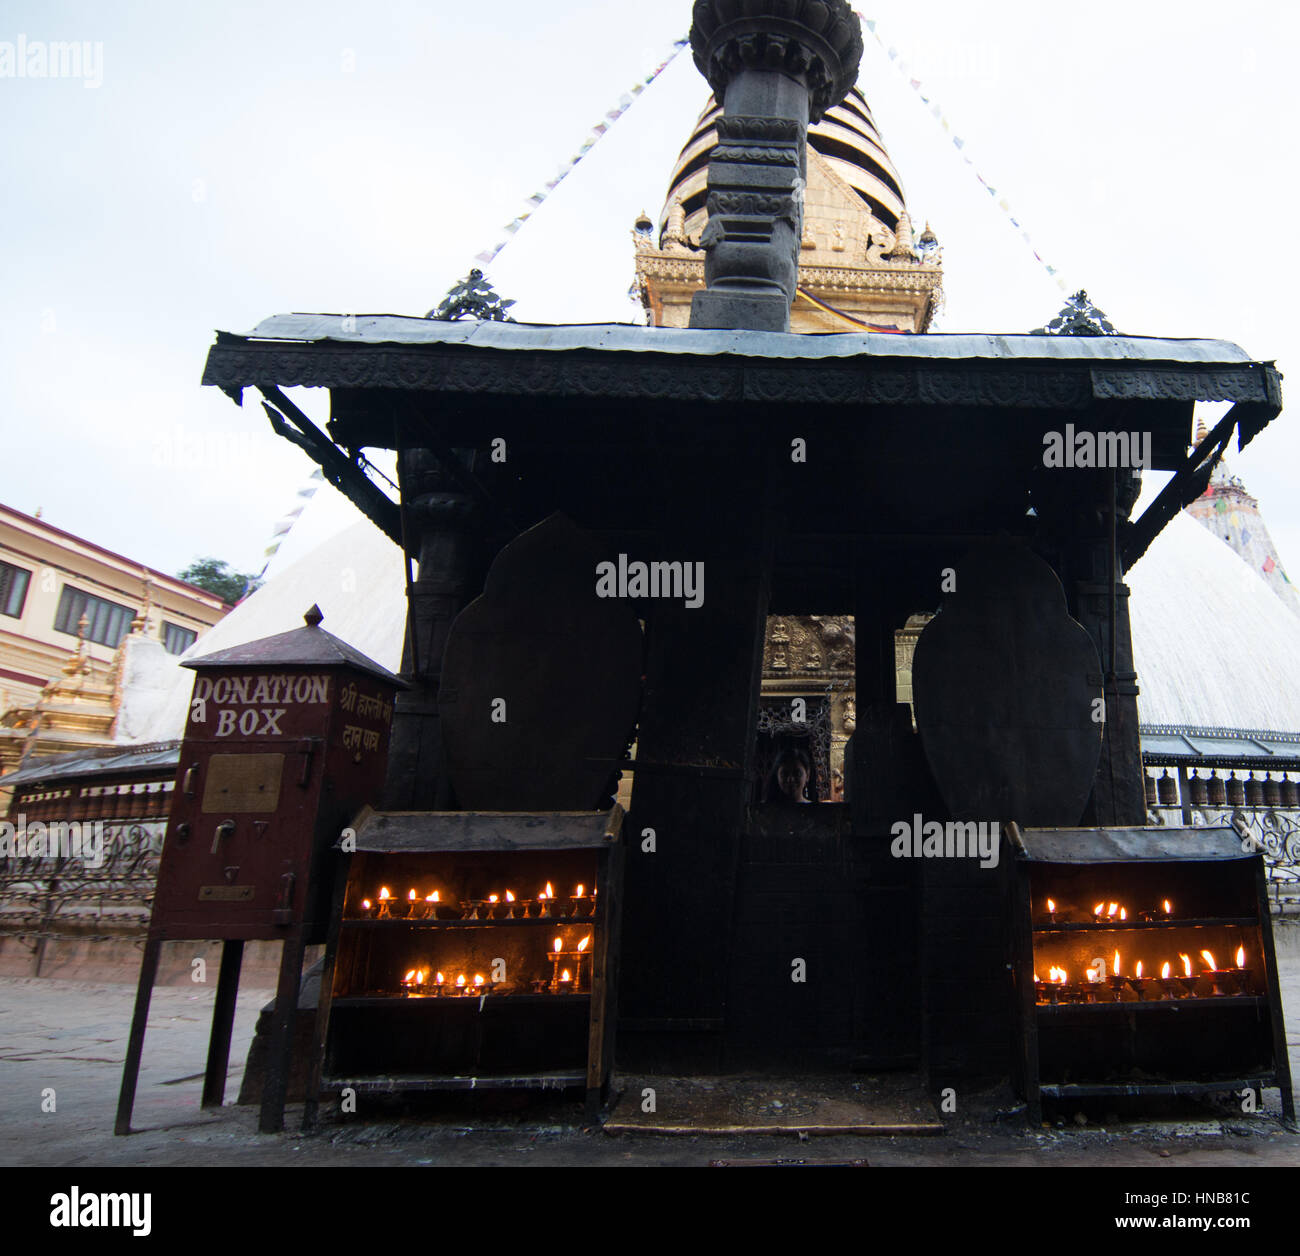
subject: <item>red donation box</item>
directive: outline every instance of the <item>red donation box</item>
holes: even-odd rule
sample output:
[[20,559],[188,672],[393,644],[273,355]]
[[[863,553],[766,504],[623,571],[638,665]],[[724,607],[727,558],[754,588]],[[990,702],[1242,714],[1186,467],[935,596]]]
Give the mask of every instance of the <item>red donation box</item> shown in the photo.
[[127,1133],[151,986],[162,941],[223,939],[224,943],[203,1103],[221,1105],[229,1047],[229,1033],[244,941],[280,939],[284,944],[261,1122],[263,1130],[282,1128],[290,1036],[305,945],[325,941],[337,855],[331,851],[345,825],[365,806],[377,804],[384,780],[395,694],[404,682],[321,627],[322,613],[313,605],[301,628],[183,663],[196,671],[154,901],[118,1114],[117,1133]]

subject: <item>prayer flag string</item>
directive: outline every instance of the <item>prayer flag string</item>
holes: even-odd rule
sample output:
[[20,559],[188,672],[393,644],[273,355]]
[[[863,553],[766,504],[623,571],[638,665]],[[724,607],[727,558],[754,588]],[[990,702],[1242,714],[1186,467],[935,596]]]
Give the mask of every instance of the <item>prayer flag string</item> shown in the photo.
[[1061,291],[1068,291],[1068,285],[1055,266],[1048,263],[1037,250],[1030,235],[1013,211],[1008,196],[999,196],[998,190],[976,166],[967,149],[967,140],[956,134],[948,117],[920,80],[913,76],[912,70],[895,46],[886,44],[878,28],[878,22],[854,10],[865,29],[869,31],[894,66],[942,128],[973,173],[1038,263],[1055,282]]
[[477,254],[475,260],[482,265],[490,264],[511,241],[521,228],[562,182],[581,162],[601,139],[689,44],[689,40],[684,37],[674,42],[673,51],[645,77],[632,85],[619,99],[616,105],[604,113],[603,119],[592,127],[575,153],[559,167],[555,176],[525,200],[523,211],[503,228],[505,236],[492,247]]

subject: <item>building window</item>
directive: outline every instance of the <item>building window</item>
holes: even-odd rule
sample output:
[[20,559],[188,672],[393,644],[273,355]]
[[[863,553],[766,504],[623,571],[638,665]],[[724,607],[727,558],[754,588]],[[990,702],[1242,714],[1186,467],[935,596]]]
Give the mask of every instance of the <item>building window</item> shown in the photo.
[[17,618],[21,617],[31,573],[24,569],[0,561],[0,614]]
[[55,629],[76,636],[79,622],[84,614],[88,624],[86,635],[87,640],[115,649],[129,631],[135,612],[129,608],[89,594],[65,585],[62,590],[54,625]]
[[170,654],[179,655],[184,653],[197,639],[197,632],[165,621],[162,624],[164,649]]

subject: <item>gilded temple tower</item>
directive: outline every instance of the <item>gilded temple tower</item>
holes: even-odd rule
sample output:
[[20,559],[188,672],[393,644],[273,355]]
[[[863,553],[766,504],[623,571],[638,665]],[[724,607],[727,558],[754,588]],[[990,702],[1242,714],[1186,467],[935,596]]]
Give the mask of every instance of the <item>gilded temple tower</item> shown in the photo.
[[[788,328],[795,332],[843,332],[871,330],[920,333],[929,329],[942,301],[942,250],[929,224],[917,235],[905,201],[902,181],[887,151],[863,92],[855,85],[841,102],[808,127],[802,225],[799,242],[797,280]],[[636,225],[636,288],[652,326],[687,327],[693,298],[705,285],[704,235],[708,228],[708,176],[724,111],[711,95],[677,160],[657,225],[645,214]]]

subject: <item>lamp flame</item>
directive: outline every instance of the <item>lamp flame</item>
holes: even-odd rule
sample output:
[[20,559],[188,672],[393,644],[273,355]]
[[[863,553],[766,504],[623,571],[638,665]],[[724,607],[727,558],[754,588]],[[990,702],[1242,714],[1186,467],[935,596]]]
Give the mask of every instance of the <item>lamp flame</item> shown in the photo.
[[499,902],[499,896],[495,894],[490,894],[488,900],[490,903],[495,904]]
[[436,890],[426,897],[425,901],[429,903],[439,903],[440,899],[439,892]]
[[561,972],[560,981],[563,983],[572,981],[571,974],[567,968]]
[[458,975],[455,983],[457,987],[464,987],[466,983],[465,975],[462,973]]
[[391,893],[388,887],[381,887],[378,897],[381,902],[391,898]]
[[1056,905],[1053,899],[1049,898],[1047,900],[1047,909],[1050,914],[1054,914],[1056,911]]
[[1171,965],[1167,960],[1162,964],[1161,975],[1162,980],[1168,980],[1171,975]]
[[1140,960],[1136,962],[1135,973],[1135,978],[1141,979],[1143,975],[1143,965]]
[[1121,975],[1121,961],[1120,952],[1116,949],[1113,956],[1113,966],[1112,975],[1117,976]]
[[481,974],[476,974],[474,978],[474,983],[475,987],[480,987],[485,984],[486,978]]
[[1183,964],[1184,968],[1184,977],[1192,977],[1192,962],[1189,955],[1185,953],[1180,953],[1179,957]]
[[546,898],[550,899],[554,898],[554,891],[551,883],[548,881],[546,884],[544,893]]
[[1105,902],[1096,904],[1094,911],[1094,916],[1100,917],[1103,913],[1105,909]]
[[580,941],[577,948],[578,952],[582,952],[585,951],[591,940],[591,936],[589,935]]
[[580,898],[584,896],[584,885],[580,883],[577,886],[575,896],[576,897]]
[[512,902],[516,901],[515,897],[511,891],[507,890],[506,893],[506,902]]
[[1206,962],[1210,970],[1217,971],[1218,967],[1213,955],[1207,950],[1202,950],[1201,955]]
[[408,901],[412,903],[416,901],[417,896],[415,890],[411,889],[408,893]]
[[362,909],[366,911],[370,911],[372,904],[369,899],[363,899],[361,905]]
[[1239,946],[1236,953],[1236,967],[1240,969],[1245,967],[1245,954],[1243,946]]
[[1163,902],[1163,907],[1165,915],[1172,915],[1172,910],[1170,901],[1166,899]]
[[556,953],[562,952],[562,940],[560,937],[556,937],[554,941],[553,948]]

